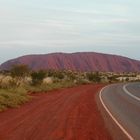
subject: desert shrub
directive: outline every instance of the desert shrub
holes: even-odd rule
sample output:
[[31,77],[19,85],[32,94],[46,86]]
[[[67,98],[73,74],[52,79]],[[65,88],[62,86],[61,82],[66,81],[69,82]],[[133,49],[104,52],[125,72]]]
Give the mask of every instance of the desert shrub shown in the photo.
[[32,83],[34,85],[38,85],[42,84],[43,81],[46,76],[46,72],[42,70],[39,71],[35,72],[33,72],[31,73]]
[[48,77],[52,77],[62,80],[60,79],[64,79],[65,75],[64,71],[61,71],[57,70],[59,71],[53,70],[49,70],[47,71],[47,75]]
[[72,87],[78,85],[72,81],[60,81],[60,82],[49,84],[42,84],[34,86],[28,86],[27,89],[33,93],[43,92],[47,92],[53,90],[63,88],[67,88]]
[[97,83],[101,81],[101,78],[99,72],[92,73],[91,71],[91,73],[87,73],[87,77],[89,81],[97,82]]
[[49,69],[51,70],[47,70],[47,76],[49,77],[53,77],[55,73],[55,70],[53,70]]
[[6,90],[4,89],[0,89],[0,111],[1,111],[7,108],[12,107],[17,107],[22,104],[26,102],[30,99],[30,97],[27,93],[27,91],[23,88],[11,88]]
[[58,78],[59,79],[64,79],[64,75],[62,71],[57,71],[56,73],[55,71],[54,77]]
[[125,80],[127,83],[129,80],[128,76]]
[[119,81],[117,79],[117,76],[113,75],[112,76],[108,76],[109,83],[115,82]]
[[14,79],[10,76],[3,75],[3,78],[1,75],[0,78],[1,76],[0,81],[0,88],[7,89],[11,87],[11,81]]
[[53,79],[50,77],[46,77],[45,79],[44,77],[43,84],[52,84],[53,83]]
[[76,74],[74,72],[70,71],[68,71],[67,74],[68,79],[71,80],[76,80]]
[[90,84],[90,81],[86,79],[78,79],[77,84],[83,85],[86,84]]

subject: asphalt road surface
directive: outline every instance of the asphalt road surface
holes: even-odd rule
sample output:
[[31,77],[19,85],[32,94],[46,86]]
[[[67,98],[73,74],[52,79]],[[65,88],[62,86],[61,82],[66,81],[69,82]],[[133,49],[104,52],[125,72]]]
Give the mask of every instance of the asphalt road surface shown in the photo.
[[[100,99],[104,108],[108,113],[110,116],[118,126],[124,133],[127,137],[128,139],[133,140],[140,140],[140,83],[130,83],[128,84],[116,84],[105,87],[100,93]],[[118,137],[119,139],[119,136]]]

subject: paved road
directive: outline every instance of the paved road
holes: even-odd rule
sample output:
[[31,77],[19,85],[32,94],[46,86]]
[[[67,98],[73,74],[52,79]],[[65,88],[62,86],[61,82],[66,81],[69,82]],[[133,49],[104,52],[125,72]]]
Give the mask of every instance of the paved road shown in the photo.
[[131,83],[127,84],[116,84],[108,86],[103,89],[100,94],[100,99],[102,103],[103,105],[104,103],[104,108],[108,110],[109,111],[108,114],[115,119],[114,120],[114,121],[123,132],[127,134],[128,139],[133,140],[140,140],[140,83]]

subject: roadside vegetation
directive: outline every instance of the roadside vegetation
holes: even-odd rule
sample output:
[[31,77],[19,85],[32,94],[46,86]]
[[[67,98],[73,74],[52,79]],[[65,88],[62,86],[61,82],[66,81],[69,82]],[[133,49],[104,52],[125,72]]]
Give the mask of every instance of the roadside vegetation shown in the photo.
[[26,65],[15,65],[8,71],[1,71],[0,74],[0,111],[4,110],[8,108],[18,107],[22,104],[32,99],[31,93],[45,92],[46,93],[49,91],[56,89],[65,88],[71,87],[83,84],[98,83],[107,83],[122,82],[135,81],[139,81],[140,77],[138,73],[116,73],[96,72],[80,72],[61,70],[62,71],[54,70],[43,70],[33,71]]

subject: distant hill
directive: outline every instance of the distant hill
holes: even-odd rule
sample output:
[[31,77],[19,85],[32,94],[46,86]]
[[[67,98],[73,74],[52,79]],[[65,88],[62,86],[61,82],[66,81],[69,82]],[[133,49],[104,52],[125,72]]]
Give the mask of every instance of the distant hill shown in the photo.
[[30,55],[24,56],[10,60],[2,64],[0,67],[1,70],[6,70],[10,69],[12,65],[21,64],[27,64],[30,68],[34,70],[45,69],[53,69],[60,70],[64,69],[68,70],[85,71],[98,71],[117,72],[129,72],[140,71],[140,61],[135,60],[120,56],[114,55],[104,54],[92,52],[83,52],[81,53],[69,53],[71,54],[65,53],[56,53],[41,55]]

